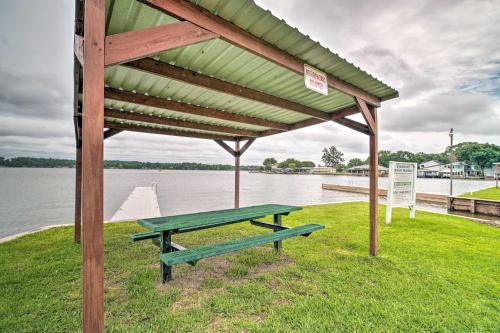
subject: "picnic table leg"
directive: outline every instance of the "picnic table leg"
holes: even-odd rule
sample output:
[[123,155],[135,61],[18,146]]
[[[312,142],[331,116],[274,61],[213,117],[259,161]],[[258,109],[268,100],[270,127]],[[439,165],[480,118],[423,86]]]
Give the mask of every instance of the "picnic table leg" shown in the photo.
[[[162,231],[161,236],[160,243],[161,253],[165,253],[170,252],[172,251],[171,242],[171,232],[169,231]],[[172,274],[171,270],[173,268],[169,265],[167,265],[162,262],[160,262],[161,268],[161,283],[164,283],[171,280],[172,278]]]
[[[282,225],[281,219],[281,215],[279,214],[275,214],[274,217],[274,224],[277,225]],[[281,249],[282,245],[281,239],[280,241],[275,241],[274,243],[274,247],[275,251],[279,251]],[[279,230],[274,230],[274,232],[278,231]]]

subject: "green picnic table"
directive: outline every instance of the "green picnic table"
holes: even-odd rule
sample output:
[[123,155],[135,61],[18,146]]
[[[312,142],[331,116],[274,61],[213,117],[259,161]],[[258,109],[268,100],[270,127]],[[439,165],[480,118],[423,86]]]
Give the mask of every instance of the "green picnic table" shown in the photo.
[[[189,214],[162,217],[138,220],[138,224],[150,230],[149,232],[132,235],[132,241],[150,239],[160,247],[161,281],[164,283],[172,279],[172,266],[183,263],[194,265],[198,260],[261,245],[267,243],[274,242],[274,249],[279,250],[283,239],[299,236],[309,236],[312,232],[325,228],[321,224],[306,224],[294,227],[286,227],[281,225],[281,217],[295,211],[301,210],[302,207],[272,204],[267,204],[234,209],[230,209]],[[256,226],[272,229],[273,232],[260,235],[252,236],[217,244],[204,245],[196,248],[188,249],[172,242],[172,234],[189,232],[247,221]],[[273,224],[262,222],[256,220],[270,215],[274,215]]]

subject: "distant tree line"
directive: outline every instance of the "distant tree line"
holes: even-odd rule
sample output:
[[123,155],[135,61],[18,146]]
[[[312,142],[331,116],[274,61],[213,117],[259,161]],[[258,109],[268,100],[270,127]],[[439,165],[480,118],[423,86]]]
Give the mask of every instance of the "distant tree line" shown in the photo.
[[[451,156],[454,162],[459,161],[480,168],[483,173],[485,168],[491,167],[492,163],[500,162],[500,146],[495,144],[471,142],[464,142],[454,145]],[[427,153],[421,152],[415,153],[403,150],[396,151],[384,150],[379,151],[379,165],[388,167],[390,161],[411,162],[421,164],[425,162],[434,160],[444,164],[450,163],[450,146],[443,153]],[[322,150],[322,157],[321,159],[325,166],[334,167],[340,172],[352,167],[369,164],[369,156],[365,159],[353,158],[344,164],[344,154],[335,146],[331,146]],[[315,167],[314,163],[310,161],[300,161],[293,158],[289,158],[279,163],[274,157],[268,157],[263,162],[263,166],[259,169],[271,170],[272,166],[276,166],[283,169],[288,168],[293,170],[297,168],[306,167]]]
[[260,167],[259,166],[259,170],[264,170],[269,171],[271,170],[273,166],[283,169],[290,168],[288,169],[294,170],[298,168],[315,167],[315,163],[311,161],[301,161],[294,158],[289,158],[283,161],[279,162],[274,158],[273,157],[269,157],[264,160],[262,164],[264,165]]
[[[130,161],[110,160],[106,160],[104,163],[104,169],[154,169],[165,170],[169,169],[174,170],[234,170],[234,166],[227,164],[208,164],[189,162],[171,163],[149,162]],[[44,158],[18,157],[7,159],[3,157],[0,157],[0,167],[17,167],[40,168],[74,168],[76,163],[74,160],[64,159]],[[241,170],[248,170],[255,169],[257,166],[241,166]]]
[[[471,142],[463,142],[453,146],[452,157],[453,161],[459,161],[470,165],[479,167],[483,172],[485,167],[486,169],[496,162],[500,162],[500,146],[495,144]],[[443,153],[426,153],[422,152],[414,153],[402,150],[393,152],[388,150],[383,150],[379,151],[379,164],[388,168],[390,161],[411,162],[419,164],[433,160],[446,164],[450,163],[450,146]],[[369,163],[369,157],[365,160],[357,158],[353,158],[343,167],[348,168]]]

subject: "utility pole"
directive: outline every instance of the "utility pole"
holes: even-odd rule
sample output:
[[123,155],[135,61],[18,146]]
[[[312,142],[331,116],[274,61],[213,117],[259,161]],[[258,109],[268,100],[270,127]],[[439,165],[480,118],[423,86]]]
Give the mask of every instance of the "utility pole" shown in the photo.
[[454,133],[453,132],[453,128],[451,128],[449,133],[450,141],[450,158],[449,156],[450,162],[450,196],[454,195],[453,194],[453,137]]

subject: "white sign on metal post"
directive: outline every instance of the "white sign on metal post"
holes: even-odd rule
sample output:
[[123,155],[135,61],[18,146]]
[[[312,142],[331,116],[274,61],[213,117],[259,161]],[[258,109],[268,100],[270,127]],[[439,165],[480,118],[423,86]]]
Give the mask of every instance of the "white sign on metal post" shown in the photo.
[[307,88],[322,94],[324,95],[328,95],[328,86],[327,75],[323,72],[318,70],[310,65],[304,64],[304,83]]
[[416,190],[417,170],[417,164],[415,163],[400,162],[390,161],[389,168],[389,183],[387,197],[386,222],[388,225],[391,221],[392,215],[392,207],[409,207],[411,220],[415,217]]

